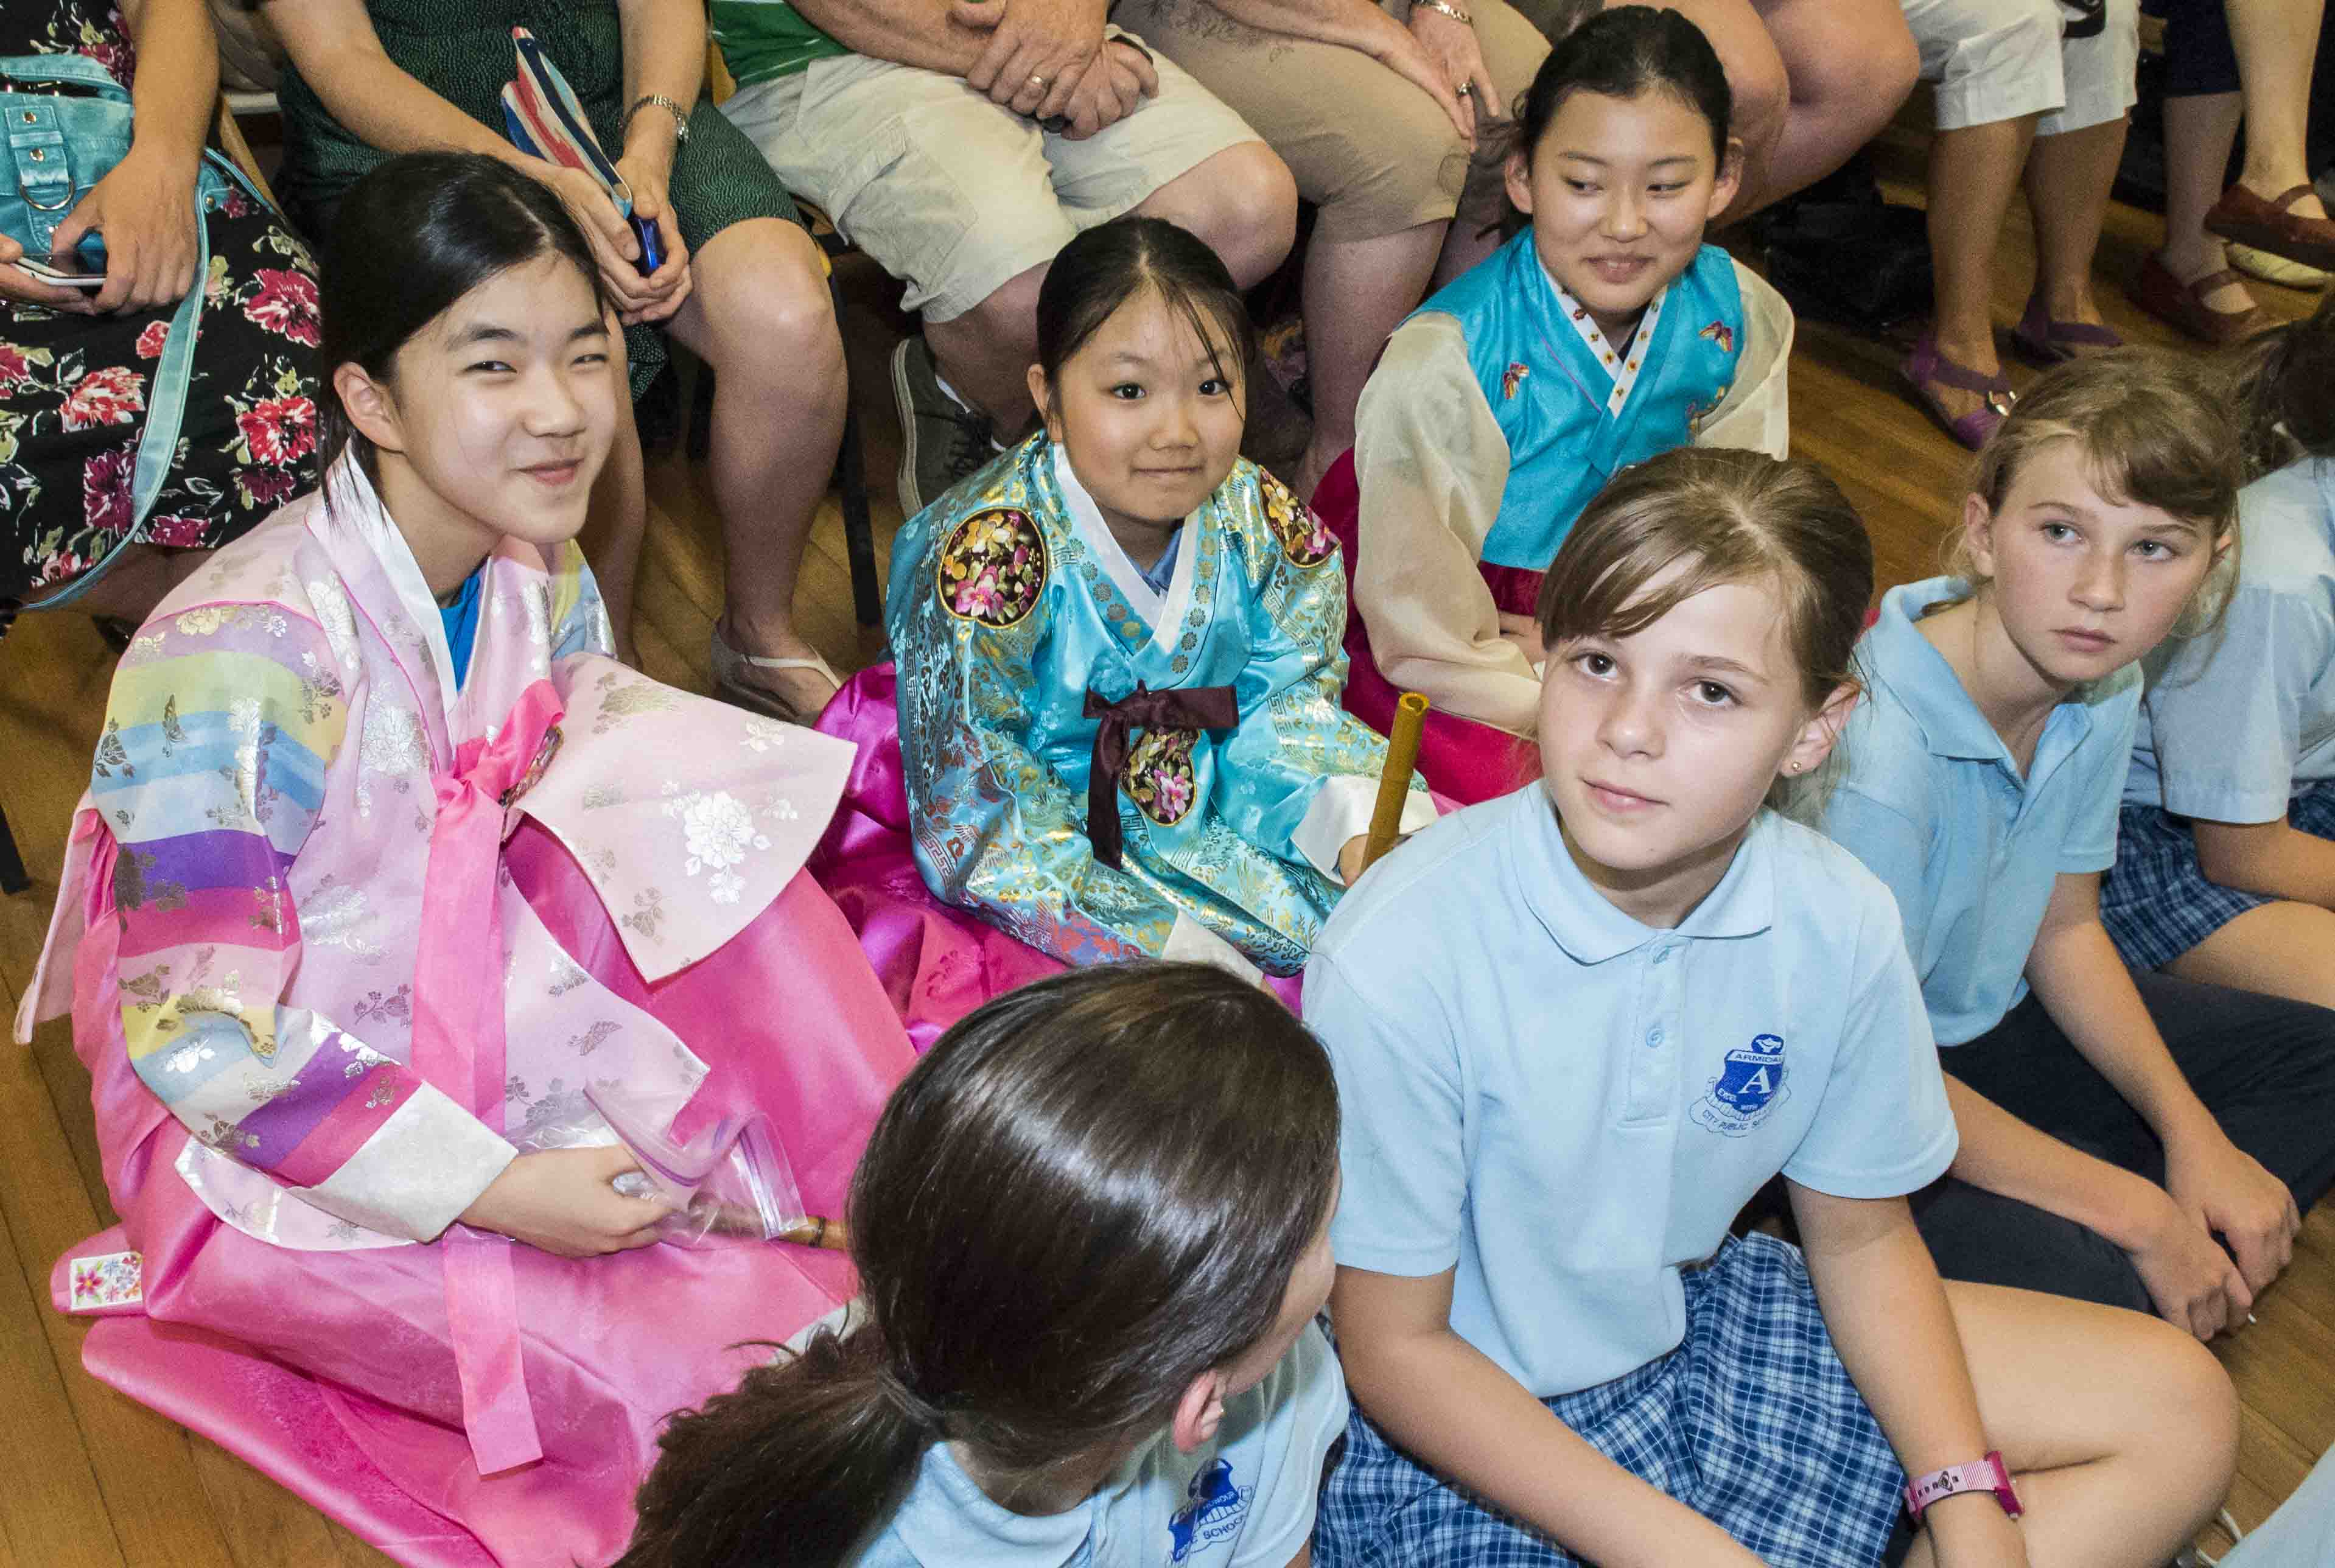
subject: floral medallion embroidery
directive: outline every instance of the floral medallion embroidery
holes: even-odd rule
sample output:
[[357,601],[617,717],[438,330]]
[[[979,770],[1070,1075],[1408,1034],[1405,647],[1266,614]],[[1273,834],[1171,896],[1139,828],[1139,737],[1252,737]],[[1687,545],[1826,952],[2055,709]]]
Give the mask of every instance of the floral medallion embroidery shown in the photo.
[[1121,774],[1121,786],[1148,819],[1170,827],[1189,816],[1195,803],[1197,786],[1191,755],[1201,732],[1193,729],[1164,728],[1147,731],[1130,750]]
[[1505,368],[1501,382],[1504,401],[1513,401],[1530,373],[1530,367],[1522,362],[1512,362]]
[[1312,567],[1333,557],[1336,547],[1334,540],[1317,515],[1270,474],[1260,474],[1260,486],[1265,512],[1290,561],[1302,567]]
[[1698,334],[1700,338],[1713,341],[1723,353],[1733,353],[1735,346],[1735,337],[1733,329],[1722,321],[1713,321],[1700,329]]
[[92,1312],[135,1304],[142,1301],[142,1255],[137,1251],[75,1257],[71,1266],[71,1312]]
[[974,513],[957,527],[942,548],[937,569],[937,587],[944,605],[957,617],[997,627],[1009,627],[1026,618],[1037,603],[1047,578],[1048,566],[1044,539],[1031,517],[1018,508],[993,508]]

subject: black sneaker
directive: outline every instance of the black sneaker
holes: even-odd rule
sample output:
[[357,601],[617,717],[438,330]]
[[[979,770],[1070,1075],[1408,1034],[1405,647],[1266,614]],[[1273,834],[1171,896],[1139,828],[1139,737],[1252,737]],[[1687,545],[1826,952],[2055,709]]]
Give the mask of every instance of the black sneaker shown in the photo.
[[998,451],[991,420],[957,401],[940,383],[934,357],[920,334],[902,341],[892,360],[892,378],[903,434],[897,497],[904,518],[912,517],[989,461]]

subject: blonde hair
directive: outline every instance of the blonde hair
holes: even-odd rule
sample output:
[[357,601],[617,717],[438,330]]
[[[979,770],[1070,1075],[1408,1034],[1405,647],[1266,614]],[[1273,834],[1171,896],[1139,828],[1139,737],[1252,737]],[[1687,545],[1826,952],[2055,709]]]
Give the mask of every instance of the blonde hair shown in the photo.
[[[2196,526],[2213,547],[2226,546],[2193,593],[2169,635],[2191,637],[2216,625],[2235,586],[2238,563],[2236,497],[2245,477],[2231,380],[2210,361],[2156,348],[2128,345],[2063,363],[2038,379],[1979,450],[1968,489],[1999,513],[2021,471],[2040,451],[2066,440],[2077,443],[2094,489],[2109,501],[2150,507]],[[1947,534],[1943,551],[1945,571],[1977,593],[1988,584],[1971,551],[1967,529],[1958,524]]]
[[[1677,448],[1623,469],[1600,491],[1573,525],[1544,581],[1536,612],[1542,640],[1547,649],[1586,636],[1623,638],[1651,626],[1700,592],[1727,583],[1771,582],[1782,601],[1780,623],[1809,710],[1818,709],[1843,686],[1856,686],[1853,655],[1875,588],[1872,544],[1857,511],[1830,478],[1806,460],[1778,460],[1746,449]],[[1771,788],[1768,805],[1797,816],[1807,816],[1825,788],[1817,778]],[[1671,582],[1651,586],[1676,566],[1683,567]]]

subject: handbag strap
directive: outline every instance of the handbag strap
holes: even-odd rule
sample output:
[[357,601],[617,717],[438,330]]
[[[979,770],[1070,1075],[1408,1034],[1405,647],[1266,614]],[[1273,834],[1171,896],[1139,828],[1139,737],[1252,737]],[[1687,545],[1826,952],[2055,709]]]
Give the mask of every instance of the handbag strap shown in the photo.
[[[90,590],[124,550],[139,540],[175,456],[192,373],[193,354],[210,270],[204,179],[199,178],[195,193],[198,262],[193,283],[175,313],[149,390],[144,427],[138,448],[132,480],[131,525],[112,548],[63,588],[22,608],[44,610],[65,607]],[[213,155],[206,152],[205,172]]]
[[131,95],[101,63],[79,53],[62,53],[50,54],[0,56],[0,78],[9,82],[33,83],[68,83],[97,89],[104,96],[128,103]]

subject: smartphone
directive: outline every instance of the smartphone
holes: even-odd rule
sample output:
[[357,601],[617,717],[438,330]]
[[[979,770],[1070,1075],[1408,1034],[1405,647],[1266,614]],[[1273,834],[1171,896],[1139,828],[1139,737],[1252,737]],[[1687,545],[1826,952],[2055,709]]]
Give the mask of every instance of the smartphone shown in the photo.
[[36,280],[54,286],[93,291],[102,288],[107,280],[102,259],[92,262],[75,251],[53,255],[44,260],[28,255],[16,259],[14,265],[20,270]]
[[638,271],[644,276],[653,274],[661,265],[663,259],[658,226],[653,221],[635,217],[627,218],[639,243],[641,254],[635,265]]

